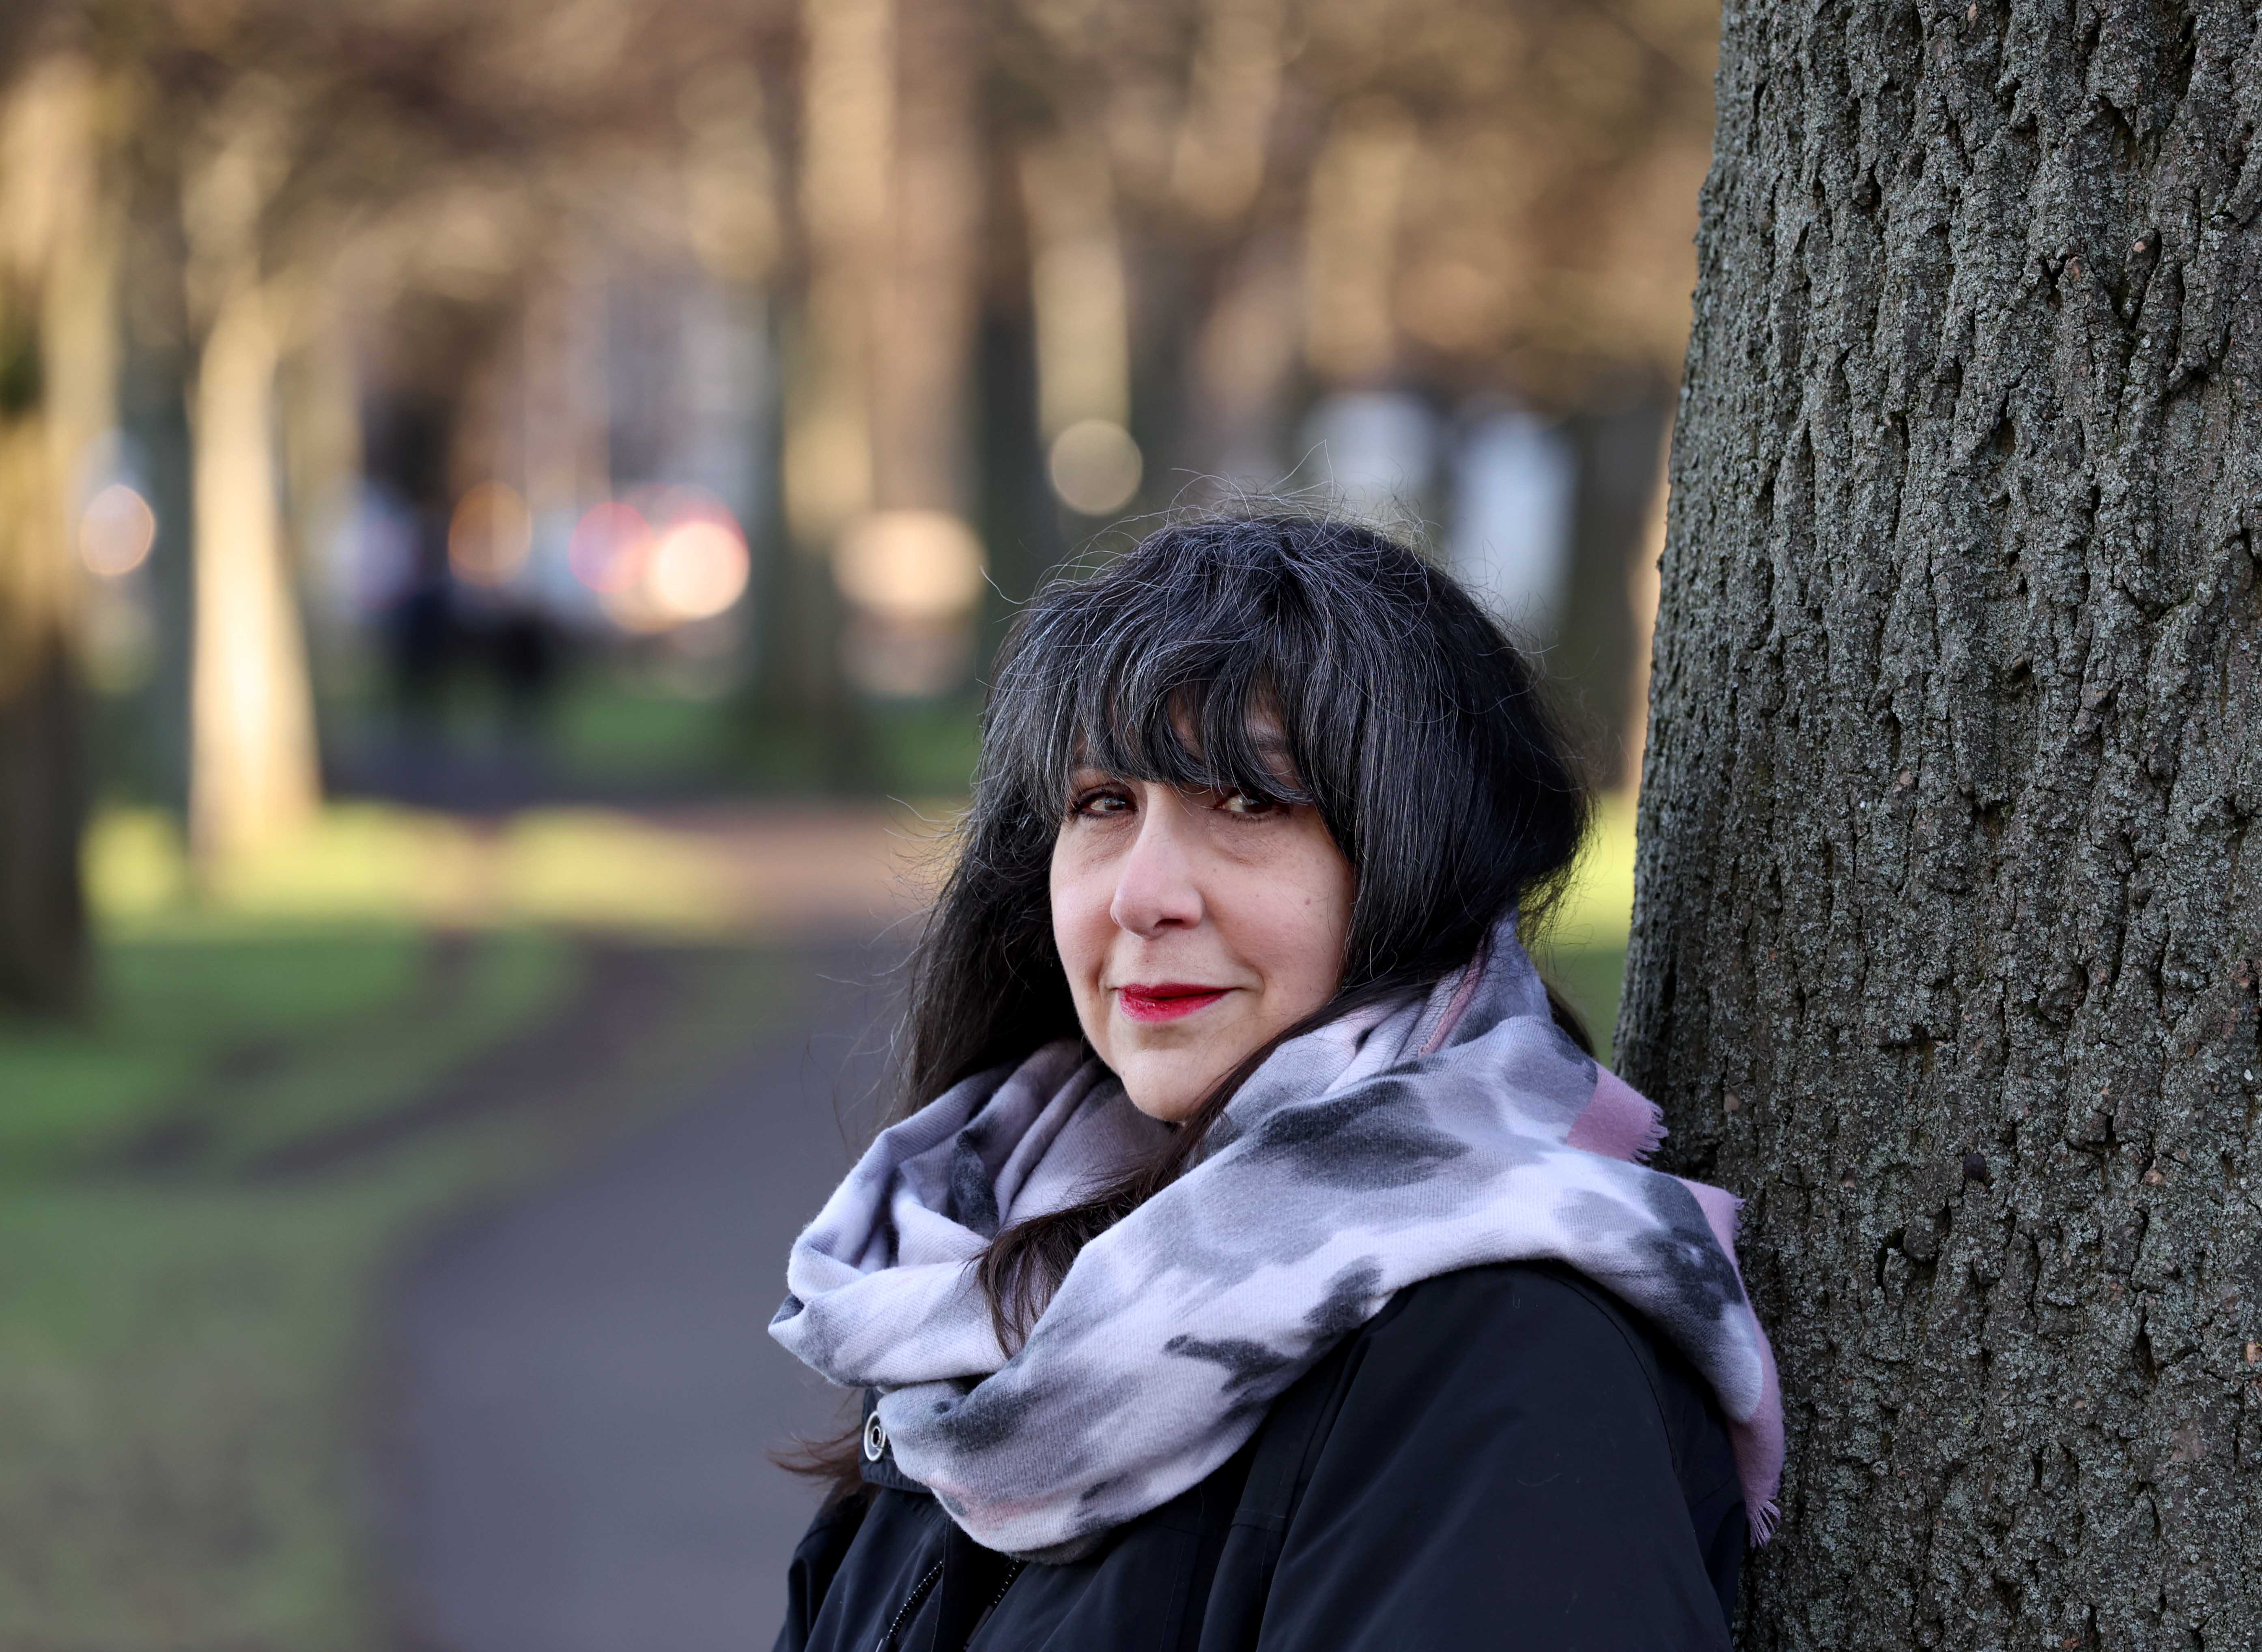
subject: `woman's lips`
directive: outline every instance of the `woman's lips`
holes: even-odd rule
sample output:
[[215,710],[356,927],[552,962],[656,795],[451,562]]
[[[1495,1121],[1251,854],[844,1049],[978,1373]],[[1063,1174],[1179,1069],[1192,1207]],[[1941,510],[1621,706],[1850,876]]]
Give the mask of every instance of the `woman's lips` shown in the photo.
[[1133,1021],[1160,1022],[1178,1019],[1205,1009],[1224,996],[1228,988],[1186,983],[1130,983],[1117,989],[1118,1001],[1123,1013]]

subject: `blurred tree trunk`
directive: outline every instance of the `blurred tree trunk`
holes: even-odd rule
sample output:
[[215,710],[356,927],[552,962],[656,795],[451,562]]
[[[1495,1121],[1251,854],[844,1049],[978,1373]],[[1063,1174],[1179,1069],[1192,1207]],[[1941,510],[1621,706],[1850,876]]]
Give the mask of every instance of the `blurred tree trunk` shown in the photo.
[[787,597],[794,550],[786,533],[779,489],[779,396],[775,310],[771,299],[778,280],[785,214],[767,109],[771,94],[756,67],[740,61],[712,64],[694,77],[679,100],[678,113],[688,123],[683,162],[693,250],[724,296],[727,312],[761,361],[753,377],[759,384],[732,486],[717,486],[746,532],[753,563],[749,593],[734,614],[757,668],[753,700],[768,699],[771,651],[782,642],[778,610]]
[[784,484],[790,528],[803,553],[822,559],[846,525],[873,503],[871,360],[877,289],[889,222],[889,187],[894,144],[894,7],[890,0],[804,0],[798,219],[802,232],[803,276],[788,364]]
[[304,828],[321,801],[312,697],[298,604],[284,537],[275,445],[276,374],[281,350],[279,286],[263,276],[262,218],[283,160],[282,112],[260,93],[250,91],[223,107],[211,148],[184,182],[184,219],[191,249],[191,287],[202,332],[191,404],[196,566],[191,698],[191,846],[200,877],[207,877]]
[[1560,624],[1548,656],[1551,675],[1574,686],[1577,707],[1573,732],[1583,748],[1589,783],[1611,791],[1631,792],[1638,783],[1646,721],[1646,680],[1657,588],[1656,563],[1661,547],[1664,441],[1671,402],[1660,394],[1614,411],[1581,415],[1567,422],[1567,433],[1576,448],[1578,479]]
[[985,607],[981,658],[988,659],[1012,619],[1066,552],[1061,506],[1048,480],[1037,391],[1040,377],[1034,327],[1027,312],[994,312],[984,318],[977,354],[981,420],[979,527],[991,555],[991,593]]
[[1199,0],[1199,35],[1172,161],[1171,191],[1192,214],[1215,226],[1233,223],[1246,213],[1263,186],[1287,53],[1288,9],[1284,0]]
[[1250,233],[1222,262],[1179,350],[1170,363],[1178,372],[1167,391],[1156,385],[1150,396],[1178,412],[1178,467],[1184,473],[1216,478],[1228,495],[1239,489],[1262,491],[1279,487],[1297,461],[1286,449],[1288,417],[1304,341],[1298,284],[1301,268],[1296,243],[1286,232],[1261,227]]
[[885,238],[873,370],[873,495],[879,509],[939,510],[964,520],[970,513],[974,492],[973,442],[967,418],[972,406],[983,162],[972,97],[980,42],[976,8],[967,0],[898,0],[896,9],[896,113],[890,184],[890,233]]
[[2258,988],[2262,987],[2262,619],[2253,516],[2262,498],[2261,41],[2252,10],[2226,3],[2083,11],[2006,0],[1915,11],[1729,6],[1655,653],[1635,928],[1617,1042],[1630,1078],[1666,1102],[1679,1163],[1746,1195],[1747,1276],[1780,1354],[1790,1431],[1782,1532],[1750,1573],[1745,1645],[1765,1648],[2253,1648],[2262,1619],[2262,1190],[2258,1190]]
[[87,942],[78,851],[86,808],[76,648],[76,581],[71,533],[84,462],[114,418],[116,216],[100,150],[101,90],[90,67],[75,54],[57,52],[37,60],[8,87],[0,111],[0,1004],[47,1013],[76,1008],[84,998]]
[[62,517],[36,405],[25,406],[19,398],[36,384],[37,367],[23,361],[37,347],[25,339],[20,312],[11,305],[0,312],[0,1007],[39,1012],[67,1011],[80,1003],[84,989],[87,937],[78,858],[85,808],[77,686]]
[[862,765],[861,729],[839,675],[840,606],[830,561],[839,535],[872,505],[870,354],[894,133],[893,7],[890,0],[803,0],[797,222],[801,233],[801,277],[783,328],[781,478],[789,547],[774,585],[772,635],[763,662],[772,696],[787,718],[817,730],[835,784],[852,782]]
[[1307,212],[1304,273],[1306,290],[1305,354],[1322,382],[1355,389],[1392,384],[1401,354],[1394,304],[1401,211],[1418,141],[1415,127],[1404,111],[1387,100],[1371,99],[1339,110],[1313,167]]
[[283,540],[274,449],[276,330],[264,289],[248,285],[224,300],[204,335],[193,397],[196,578],[191,706],[191,841],[199,869],[205,874],[285,837],[309,822],[321,799],[309,684],[296,599]]
[[1120,232],[1108,156],[1094,133],[1073,131],[1027,147],[1019,158],[1023,210],[1028,228],[1029,284],[1040,433],[1048,444],[1070,426],[1086,419],[1104,420],[1127,428],[1131,419],[1129,309]]
[[982,172],[972,95],[978,39],[966,0],[804,0],[802,166],[798,194],[806,261],[801,305],[788,342],[783,470],[789,525],[798,555],[783,583],[790,607],[775,669],[822,736],[836,783],[874,779],[859,707],[843,691],[844,664],[869,692],[926,694],[962,680],[982,593],[978,543],[969,523],[975,498],[974,444],[967,423],[973,386]]

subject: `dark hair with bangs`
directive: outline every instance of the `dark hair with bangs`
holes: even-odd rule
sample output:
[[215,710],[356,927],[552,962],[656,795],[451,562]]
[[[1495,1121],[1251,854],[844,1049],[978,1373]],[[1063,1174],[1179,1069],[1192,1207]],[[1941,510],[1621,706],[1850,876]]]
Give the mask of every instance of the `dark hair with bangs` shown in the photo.
[[[1350,521],[1265,514],[1165,526],[1093,576],[1049,584],[1017,620],[998,660],[960,858],[931,916],[912,964],[905,1114],[972,1074],[1080,1031],[1051,930],[1048,866],[1076,769],[1313,805],[1355,874],[1339,995],[1282,1039],[1365,1001],[1426,987],[1473,956],[1487,932],[1513,907],[1533,917],[1553,895],[1587,826],[1588,803],[1524,659],[1500,627],[1458,583],[1389,535]],[[1166,1160],[1077,1206],[1000,1233],[981,1271],[1003,1338],[1015,1347],[1082,1244],[1182,1171],[1230,1094],[1279,1040],[1274,1039],[1225,1079],[1176,1135]]]
[[[912,957],[903,1088],[890,1118],[904,1117],[962,1080],[1081,1031],[1050,925],[1049,865],[1076,769],[1313,805],[1355,874],[1341,987],[1331,1002],[1255,1051],[1213,1088],[1160,1158],[1067,1209],[1012,1225],[996,1236],[978,1270],[1002,1343],[1018,1347],[1082,1246],[1183,1173],[1231,1095],[1279,1044],[1360,1004],[1425,988],[1473,957],[1490,929],[1514,908],[1530,922],[1552,901],[1586,830],[1588,804],[1528,664],[1502,628],[1457,582],[1387,534],[1346,521],[1265,513],[1167,525],[1093,575],[1049,583],[1017,619],[998,655],[961,851]],[[813,1473],[854,1466],[826,1450],[803,1462]],[[1583,1045],[1585,1033],[1557,999],[1557,1016]]]

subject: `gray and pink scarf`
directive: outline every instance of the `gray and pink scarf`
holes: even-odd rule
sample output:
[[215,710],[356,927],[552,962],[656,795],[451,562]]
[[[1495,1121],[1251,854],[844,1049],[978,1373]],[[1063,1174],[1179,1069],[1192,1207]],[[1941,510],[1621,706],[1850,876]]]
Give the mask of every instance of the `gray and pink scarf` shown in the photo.
[[1765,1540],[1783,1459],[1782,1404],[1769,1345],[1747,1302],[1734,1257],[1735,1198],[1644,1167],[1664,1132],[1659,1110],[1562,1034],[1511,920],[1495,931],[1483,955],[1419,999],[1352,1014],[1279,1047],[1232,1098],[1188,1172],[1083,1249],[1021,1349],[1006,1356],[972,1267],[1002,1225],[1068,1205],[1162,1148],[1165,1127],[1136,1112],[1109,1071],[1075,1039],[964,1081],[876,1139],[792,1247],[773,1337],[832,1382],[881,1390],[876,1411],[901,1470],[928,1486],[967,1533],[992,1550],[1063,1559],[1208,1476],[1252,1434],[1279,1393],[1407,1285],[1474,1265],[1545,1259],[1567,1264],[1642,1314],[1709,1382],[1728,1421],[1754,1539]]

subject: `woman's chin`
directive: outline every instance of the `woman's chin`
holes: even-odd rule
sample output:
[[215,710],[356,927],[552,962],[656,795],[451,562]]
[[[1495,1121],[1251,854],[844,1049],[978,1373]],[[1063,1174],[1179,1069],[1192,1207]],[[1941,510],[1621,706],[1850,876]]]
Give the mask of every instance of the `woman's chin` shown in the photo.
[[1189,1063],[1135,1059],[1125,1062],[1118,1074],[1135,1110],[1163,1123],[1178,1124],[1193,1115],[1220,1074]]

